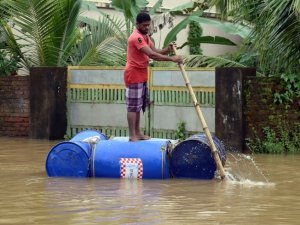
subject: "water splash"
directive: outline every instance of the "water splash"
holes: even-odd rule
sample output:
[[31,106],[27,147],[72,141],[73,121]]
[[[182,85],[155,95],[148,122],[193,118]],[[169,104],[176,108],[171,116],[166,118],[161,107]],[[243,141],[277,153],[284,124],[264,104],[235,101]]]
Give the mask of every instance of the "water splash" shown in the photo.
[[236,184],[251,186],[259,186],[274,185],[274,183],[271,183],[267,177],[258,166],[254,160],[250,155],[247,155],[239,153],[229,153],[231,152],[227,153],[227,158],[225,170],[226,172],[226,177],[231,183]]

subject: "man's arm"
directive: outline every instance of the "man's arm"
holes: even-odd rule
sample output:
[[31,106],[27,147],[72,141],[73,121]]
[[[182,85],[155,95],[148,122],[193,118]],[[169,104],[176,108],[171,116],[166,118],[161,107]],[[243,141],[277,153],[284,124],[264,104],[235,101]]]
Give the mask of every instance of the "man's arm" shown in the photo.
[[176,55],[174,56],[170,56],[164,55],[155,51],[148,46],[145,46],[140,49],[143,53],[144,53],[150,58],[157,61],[170,61],[178,63],[182,63],[182,59],[181,56]]
[[171,43],[170,45],[167,45],[169,46],[163,49],[156,49],[153,45],[152,49],[154,52],[164,55],[166,55],[173,51],[172,47]]

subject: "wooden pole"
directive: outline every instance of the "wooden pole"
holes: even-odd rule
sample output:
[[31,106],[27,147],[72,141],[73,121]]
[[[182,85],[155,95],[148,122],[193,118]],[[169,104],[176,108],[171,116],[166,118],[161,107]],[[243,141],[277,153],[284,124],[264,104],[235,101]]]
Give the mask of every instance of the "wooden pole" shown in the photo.
[[[225,171],[222,164],[217,150],[214,143],[210,132],[205,120],[201,111],[200,106],[196,98],[195,94],[193,90],[186,72],[183,64],[179,62],[179,66],[181,71],[186,85],[188,89],[192,99],[197,115],[201,123],[203,129],[208,140],[210,147],[210,149],[213,155],[215,163],[216,163],[217,170],[219,170],[220,176],[222,179],[225,178]],[[177,50],[175,46],[173,44],[173,50],[175,54],[176,56],[177,54]]]

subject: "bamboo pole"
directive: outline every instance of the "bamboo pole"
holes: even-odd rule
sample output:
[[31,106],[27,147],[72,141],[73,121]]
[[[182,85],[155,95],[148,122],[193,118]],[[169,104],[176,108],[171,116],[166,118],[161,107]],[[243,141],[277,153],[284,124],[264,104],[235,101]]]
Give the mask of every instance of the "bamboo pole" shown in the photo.
[[[200,106],[196,98],[195,94],[193,90],[186,72],[183,64],[181,63],[177,64],[179,65],[181,71],[186,85],[188,89],[192,99],[196,112],[209,143],[211,152],[212,152],[217,169],[219,171],[221,179],[225,178],[225,171],[222,164],[217,150],[214,143],[210,132],[203,115],[201,111]],[[175,46],[176,45],[172,45],[175,55],[177,55],[177,50]]]

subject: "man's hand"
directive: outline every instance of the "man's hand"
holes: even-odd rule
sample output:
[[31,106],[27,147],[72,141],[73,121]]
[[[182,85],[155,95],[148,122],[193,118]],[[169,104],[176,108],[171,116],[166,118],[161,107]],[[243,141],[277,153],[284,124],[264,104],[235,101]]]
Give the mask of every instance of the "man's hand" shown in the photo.
[[[183,63],[183,60],[181,56],[175,55],[176,56],[172,56],[172,61],[179,64]],[[176,46],[177,47],[175,42],[171,42],[168,46],[168,51],[170,52],[174,52],[174,47],[176,50]]]
[[179,64],[183,63],[183,60],[181,56],[177,55],[173,56],[172,57],[172,61]]
[[149,46],[145,46],[140,49],[140,50],[150,58],[157,61],[171,61],[179,64],[183,62],[182,57],[177,55],[171,56],[167,56],[165,55],[152,50]]
[[176,48],[177,47],[175,42],[171,42],[168,46],[168,50],[169,52],[173,52],[173,46]]

